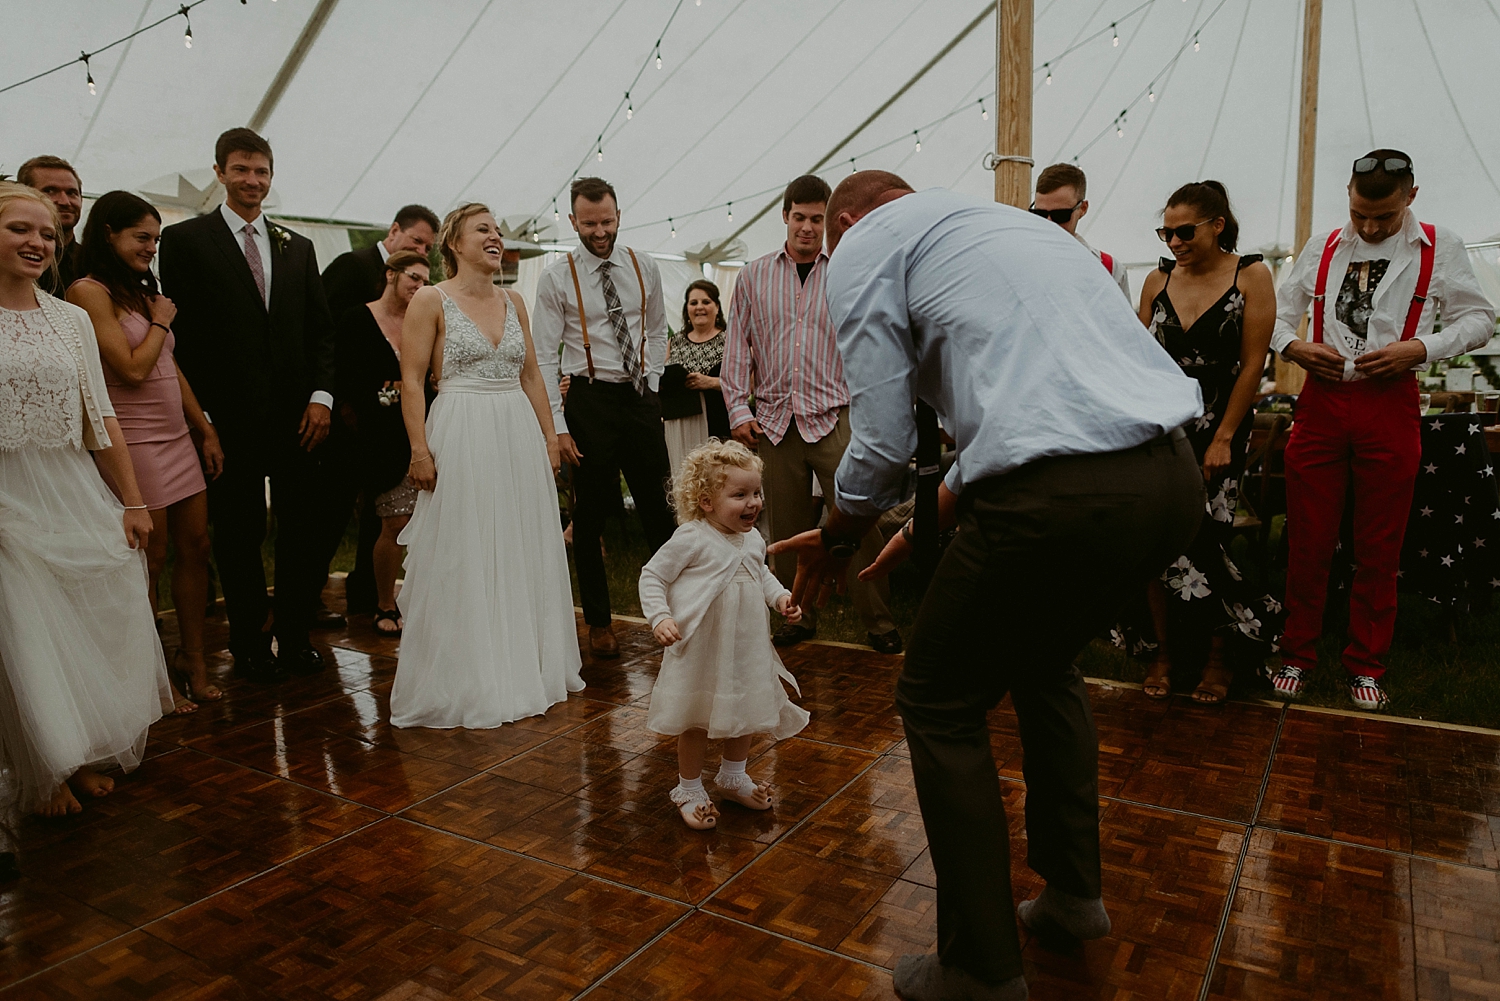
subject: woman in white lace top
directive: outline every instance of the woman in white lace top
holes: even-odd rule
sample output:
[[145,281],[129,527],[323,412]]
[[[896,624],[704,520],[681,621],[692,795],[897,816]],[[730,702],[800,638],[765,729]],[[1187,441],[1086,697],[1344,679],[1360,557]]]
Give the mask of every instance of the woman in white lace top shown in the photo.
[[[7,684],[0,686],[0,760],[11,780],[4,792],[6,809],[58,816],[80,811],[80,800],[109,794],[114,784],[101,768],[133,769],[141,760],[149,726],[174,704],[147,594],[144,547],[152,527],[104,382],[92,325],[84,311],[38,291],[34,284],[54,263],[57,227],[54,208],[42,195],[23,186],[0,182],[0,659]],[[108,471],[123,495],[118,500],[101,479],[99,466]]]

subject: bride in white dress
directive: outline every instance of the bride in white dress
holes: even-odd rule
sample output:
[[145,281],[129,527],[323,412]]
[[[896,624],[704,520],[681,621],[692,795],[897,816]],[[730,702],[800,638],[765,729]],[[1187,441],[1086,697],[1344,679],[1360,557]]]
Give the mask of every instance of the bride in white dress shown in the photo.
[[[0,181],[0,782],[5,810],[56,816],[80,812],[80,801],[110,793],[114,782],[98,768],[133,769],[142,759],[148,727],[174,705],[148,596],[144,548],[151,526],[105,386],[93,326],[82,308],[53,299],[33,284],[53,261],[57,227],[52,204],[30,188]],[[124,504],[106,487],[90,451],[120,486]]]
[[[500,228],[486,206],[470,203],[452,211],[444,222],[438,240],[450,280],[418,291],[409,308],[402,333],[402,404],[413,459],[409,477],[420,491],[414,513],[399,541],[408,547],[399,605],[405,624],[390,706],[393,726],[487,728],[541,713],[584,686],[554,475],[560,461],[551,412],[521,300],[492,284],[504,251]],[[423,422],[428,369],[438,378],[438,395]]]

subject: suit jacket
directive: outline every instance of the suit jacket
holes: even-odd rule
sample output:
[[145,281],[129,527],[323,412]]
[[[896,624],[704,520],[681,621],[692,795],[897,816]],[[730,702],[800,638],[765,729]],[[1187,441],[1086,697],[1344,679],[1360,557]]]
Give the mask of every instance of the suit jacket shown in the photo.
[[[341,402],[352,408],[357,418],[354,452],[361,485],[372,494],[384,493],[401,483],[410,465],[410,447],[399,397],[383,405],[380,399],[382,389],[393,383],[399,386],[401,379],[400,362],[368,307],[361,305],[345,310],[338,323],[336,353]],[[429,407],[434,395],[429,388],[428,401]]]
[[204,409],[210,413],[228,450],[239,445],[279,446],[295,440],[296,429],[314,391],[334,392],[334,329],[310,240],[271,223],[271,303],[267,310],[241,250],[220,212],[215,211],[165,228],[160,243],[161,288],[179,309],[172,328],[176,337],[176,357]]
[[323,272],[322,279],[331,314],[337,322],[352,306],[362,305],[380,297],[385,287],[385,267],[378,246],[372,246],[338,255]]

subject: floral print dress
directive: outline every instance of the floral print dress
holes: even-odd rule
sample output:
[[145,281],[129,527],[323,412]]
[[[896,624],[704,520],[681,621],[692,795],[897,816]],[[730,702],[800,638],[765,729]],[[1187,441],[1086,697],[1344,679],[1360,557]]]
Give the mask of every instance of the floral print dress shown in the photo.
[[[1160,579],[1166,587],[1171,631],[1188,643],[1201,643],[1217,632],[1234,640],[1243,656],[1264,656],[1275,651],[1283,620],[1282,605],[1274,596],[1252,589],[1228,553],[1253,423],[1253,411],[1248,411],[1231,438],[1231,464],[1206,485],[1207,503],[1200,530],[1188,550],[1168,567]],[[1169,277],[1154,301],[1150,332],[1189,377],[1199,381],[1205,413],[1184,427],[1199,465],[1220,427],[1234,387],[1240,375],[1245,298],[1237,283],[1240,270],[1263,258],[1256,254],[1240,257],[1233,285],[1189,327],[1184,327],[1167,292],[1175,260],[1163,258],[1159,266]],[[1112,633],[1113,642],[1135,654],[1154,652],[1158,645],[1142,600],[1138,611]]]

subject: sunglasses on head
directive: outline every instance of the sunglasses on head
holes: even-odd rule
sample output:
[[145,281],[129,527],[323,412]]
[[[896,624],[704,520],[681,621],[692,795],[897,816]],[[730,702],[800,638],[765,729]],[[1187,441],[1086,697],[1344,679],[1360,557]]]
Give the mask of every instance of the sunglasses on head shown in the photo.
[[1394,157],[1388,158],[1364,157],[1354,160],[1353,165],[1353,173],[1358,174],[1370,173],[1382,168],[1388,174],[1412,172],[1413,167],[1409,159]]
[[1074,214],[1083,203],[1082,199],[1071,208],[1047,209],[1039,209],[1034,204],[1027,210],[1032,214],[1045,218],[1059,225],[1063,225],[1069,222]]
[[1155,230],[1157,236],[1164,243],[1168,243],[1173,236],[1185,243],[1190,241],[1194,238],[1197,228],[1208,224],[1212,220],[1198,223],[1182,225],[1175,227],[1160,227]]

